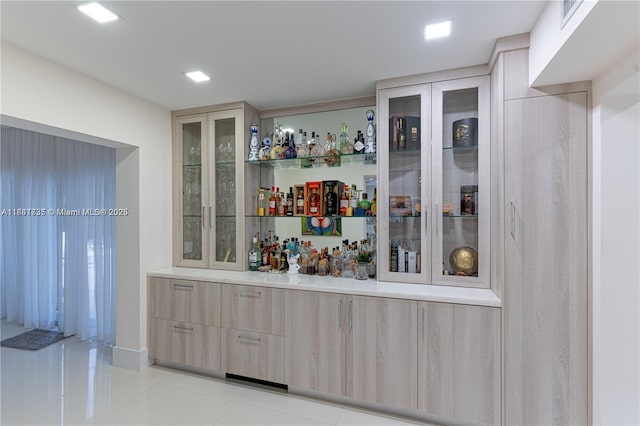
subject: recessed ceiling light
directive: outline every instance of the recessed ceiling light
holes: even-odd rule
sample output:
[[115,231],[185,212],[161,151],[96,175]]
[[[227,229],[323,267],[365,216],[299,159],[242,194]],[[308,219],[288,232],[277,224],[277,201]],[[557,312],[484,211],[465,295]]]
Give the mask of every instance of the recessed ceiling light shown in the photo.
[[201,82],[210,80],[210,77],[205,74],[201,71],[194,71],[192,72],[188,72],[187,71],[186,76],[190,78],[194,81],[197,82]]
[[117,15],[98,3],[89,3],[78,6],[79,10],[95,20],[100,23],[104,23],[114,21],[119,19]]
[[449,36],[451,32],[451,20],[443,22],[434,24],[426,25],[424,31],[424,36],[425,40],[429,40],[444,37]]

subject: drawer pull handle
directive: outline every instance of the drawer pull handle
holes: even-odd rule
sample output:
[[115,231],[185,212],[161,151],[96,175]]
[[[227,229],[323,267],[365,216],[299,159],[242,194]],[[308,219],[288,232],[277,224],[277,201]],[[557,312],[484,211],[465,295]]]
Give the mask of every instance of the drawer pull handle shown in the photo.
[[248,340],[254,342],[261,342],[261,338],[258,338],[246,336],[238,335],[238,338],[241,339]]
[[175,325],[172,327],[175,329],[181,330],[192,331],[194,330],[193,327],[186,327]]
[[261,291],[241,290],[237,290],[236,293],[238,297],[255,298],[261,298],[262,294],[262,292]]
[[178,289],[193,290],[193,285],[192,285],[174,284],[174,287]]

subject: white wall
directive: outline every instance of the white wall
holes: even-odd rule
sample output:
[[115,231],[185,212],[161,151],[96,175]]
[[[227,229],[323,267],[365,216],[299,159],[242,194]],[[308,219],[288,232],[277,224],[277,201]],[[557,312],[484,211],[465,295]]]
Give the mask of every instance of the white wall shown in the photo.
[[593,81],[594,135],[593,143],[594,189],[593,205],[594,219],[593,311],[594,339],[594,423],[605,425],[625,424],[640,425],[640,191],[640,44],[636,46],[613,65]]
[[117,182],[117,206],[131,209],[131,216],[117,220],[117,303],[116,344],[113,355],[114,365],[137,369],[146,367],[146,271],[171,265],[171,124],[170,111],[124,93],[63,66],[53,63],[6,43],[1,44],[1,86],[0,113],[4,124],[73,138],[78,140],[114,146],[118,149]]
[[537,85],[534,84],[540,75],[560,50],[589,13],[598,2],[598,0],[584,0],[563,28],[560,27],[561,17],[561,1],[554,0],[548,1],[547,5],[539,17],[535,25],[530,34],[529,67],[529,81],[530,85]]

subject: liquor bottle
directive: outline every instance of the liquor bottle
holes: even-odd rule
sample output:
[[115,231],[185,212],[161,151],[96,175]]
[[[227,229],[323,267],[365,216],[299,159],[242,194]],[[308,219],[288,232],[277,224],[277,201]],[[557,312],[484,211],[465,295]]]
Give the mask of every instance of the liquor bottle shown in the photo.
[[325,197],[325,210],[324,215],[336,215],[338,207],[337,202],[337,195],[334,191],[334,187],[331,183],[327,183],[328,188]]
[[276,203],[277,215],[280,216],[285,216],[284,207],[286,204],[286,199],[284,205],[283,204],[283,193],[280,192],[280,188],[278,186],[276,189]]
[[343,122],[342,125],[340,137],[340,152],[343,154],[353,154],[353,144],[350,142],[348,134],[348,128],[347,124]]
[[303,215],[305,214],[304,197],[304,190],[303,188],[299,188],[297,193],[296,200],[296,214],[299,215]]
[[297,154],[295,146],[293,139],[293,134],[290,135],[288,131],[287,131],[284,145],[283,150],[284,148],[284,158],[289,159],[293,159],[297,157]]
[[374,194],[372,199],[370,208],[372,215],[376,215],[377,213],[377,188],[374,188]]
[[319,214],[320,200],[320,199],[317,188],[313,188],[309,197],[309,214],[313,216],[317,215]]
[[265,206],[266,202],[265,197],[265,188],[259,188],[259,190],[257,202],[257,216],[265,216],[266,210]]
[[299,129],[298,136],[298,137],[295,142],[295,145],[297,151],[303,143],[303,129]]
[[376,138],[375,127],[373,123],[374,118],[375,114],[373,110],[369,110],[366,112],[366,116],[368,123],[366,129],[366,140],[365,153],[376,153]]
[[294,197],[292,188],[291,186],[289,192],[286,197],[286,202],[287,206],[286,213],[287,216],[293,216],[294,210]]
[[271,192],[269,200],[269,216],[275,216],[277,212],[277,207],[276,202],[277,204],[275,187],[273,185],[271,188]]
[[345,184],[341,193],[339,204],[339,213],[342,217],[346,214],[346,210],[349,205],[348,193],[349,189],[348,190],[348,185]]
[[257,243],[257,237],[254,236],[252,241],[253,243],[252,247],[250,248],[248,252],[249,270],[252,271],[258,271],[259,261],[259,251]]
[[368,200],[368,196],[366,192],[363,192],[362,194],[362,198],[358,203],[358,207],[363,209],[366,210],[370,210],[371,206],[371,202]]
[[333,142],[333,138],[331,134],[331,133],[328,132],[326,137],[326,141],[324,147],[325,154],[326,153],[330,153],[328,152],[334,149],[335,149],[335,143]]
[[364,139],[363,134],[362,136],[362,131],[358,130],[357,135],[354,141],[354,152],[355,154],[359,154],[364,153],[365,146]]
[[407,145],[406,142],[406,136],[404,128],[405,126],[405,119],[403,118],[399,118],[398,121],[398,149],[401,150],[405,150]]
[[352,187],[350,194],[349,203],[349,207],[351,207],[355,209],[358,205],[358,197],[357,188],[355,184],[353,184]]

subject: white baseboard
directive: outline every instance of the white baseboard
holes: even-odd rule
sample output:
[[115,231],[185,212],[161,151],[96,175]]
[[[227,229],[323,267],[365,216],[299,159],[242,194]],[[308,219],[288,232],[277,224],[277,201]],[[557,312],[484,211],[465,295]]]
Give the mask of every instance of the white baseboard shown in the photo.
[[148,357],[148,349],[144,348],[140,350],[136,350],[124,347],[114,346],[112,352],[113,366],[138,371],[140,371],[146,368],[150,365],[150,361]]

